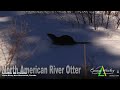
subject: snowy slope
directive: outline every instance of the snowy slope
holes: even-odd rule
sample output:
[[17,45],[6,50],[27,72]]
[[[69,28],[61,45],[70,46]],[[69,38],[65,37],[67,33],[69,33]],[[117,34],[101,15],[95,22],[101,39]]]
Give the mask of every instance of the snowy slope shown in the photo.
[[[30,28],[28,36],[25,39],[25,41],[31,45],[27,47],[33,48],[29,52],[29,53],[34,52],[30,58],[28,58],[30,59],[24,62],[26,63],[20,62],[20,63],[25,65],[26,66],[30,66],[39,65],[43,66],[52,65],[57,65],[61,66],[68,65],[83,65],[83,45],[65,46],[56,46],[52,44],[51,45],[51,40],[47,37],[47,33],[52,33],[58,36],[65,35],[67,35],[66,34],[71,36],[77,41],[88,41],[92,42],[92,44],[86,46],[87,52],[87,63],[92,63],[95,65],[99,65],[99,66],[103,65],[107,65],[115,67],[120,67],[120,49],[119,45],[120,41],[120,31],[111,29],[107,30],[103,28],[100,27],[99,30],[95,31],[92,30],[92,27],[88,26],[81,25],[78,29],[77,27],[71,28],[73,27],[69,24],[64,24],[64,21],[57,20],[54,14],[45,16],[41,15],[31,15],[33,14],[27,15],[17,15],[17,12],[15,15],[15,12],[8,12],[4,14],[5,16],[7,15],[11,17],[16,19],[18,22],[24,20],[28,23],[29,28]],[[26,51],[23,51],[22,54],[26,53]]]

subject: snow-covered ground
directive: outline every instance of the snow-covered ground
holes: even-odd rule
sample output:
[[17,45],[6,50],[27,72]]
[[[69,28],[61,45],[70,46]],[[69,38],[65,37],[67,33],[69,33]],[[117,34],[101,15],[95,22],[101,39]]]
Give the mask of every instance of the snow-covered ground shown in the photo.
[[[23,39],[31,46],[27,46],[30,47],[32,51],[26,52],[25,50],[20,53],[22,54],[27,53],[31,53],[31,57],[27,60],[22,62],[20,62],[20,64],[24,64],[26,66],[33,66],[37,65],[39,66],[56,65],[60,66],[71,65],[84,65],[83,57],[84,59],[83,50],[83,45],[65,46],[56,46],[52,44],[51,45],[51,40],[48,38],[47,33],[52,33],[58,36],[65,35],[69,35],[73,37],[76,41],[89,41],[93,43],[89,45],[86,45],[87,55],[87,63],[89,64],[90,62],[94,64],[95,65],[101,66],[102,65],[108,65],[112,67],[120,67],[120,31],[118,28],[117,30],[111,29],[106,29],[103,27],[99,27],[98,30],[94,31],[92,27],[88,26],[81,25],[78,29],[78,27],[71,28],[73,27],[69,24],[65,24],[63,23],[65,22],[55,18],[57,18],[54,14],[43,16],[45,15],[35,15],[31,14],[25,15],[21,13],[15,12],[0,12],[0,15],[5,16],[4,18],[0,18],[0,24],[4,26],[5,26],[8,21],[9,23],[10,18],[15,19],[19,22],[23,20],[28,23],[29,29],[30,27],[29,32],[27,36]],[[0,54],[0,56],[2,59],[0,58],[0,66],[6,63],[4,59],[3,61],[3,56],[4,55]],[[3,29],[0,29],[0,33],[2,30]]]

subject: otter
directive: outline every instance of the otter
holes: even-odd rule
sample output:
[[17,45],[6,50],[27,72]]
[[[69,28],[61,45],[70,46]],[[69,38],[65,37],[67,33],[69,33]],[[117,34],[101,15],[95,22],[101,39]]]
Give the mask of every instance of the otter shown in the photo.
[[83,44],[89,44],[91,42],[76,42],[71,36],[67,35],[63,35],[59,37],[58,37],[53,34],[47,33],[49,34],[47,34],[50,39],[51,39],[53,44],[58,45],[70,45]]

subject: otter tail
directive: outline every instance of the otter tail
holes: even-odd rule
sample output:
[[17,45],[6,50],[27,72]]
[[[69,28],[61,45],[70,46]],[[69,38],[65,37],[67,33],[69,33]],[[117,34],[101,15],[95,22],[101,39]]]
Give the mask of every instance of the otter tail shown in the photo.
[[76,42],[76,44],[90,44],[92,43],[87,41],[85,42]]

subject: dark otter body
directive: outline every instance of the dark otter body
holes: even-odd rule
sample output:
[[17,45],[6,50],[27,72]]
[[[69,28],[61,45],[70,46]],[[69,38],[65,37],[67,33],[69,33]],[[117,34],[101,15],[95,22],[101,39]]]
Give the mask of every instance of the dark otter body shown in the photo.
[[76,42],[71,36],[65,35],[58,37],[57,37],[53,34],[47,34],[49,38],[50,36],[51,39],[53,44],[58,45],[70,45],[81,44],[90,43],[88,42]]

